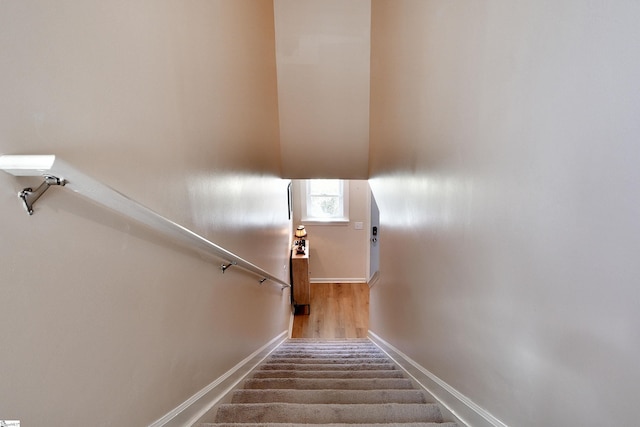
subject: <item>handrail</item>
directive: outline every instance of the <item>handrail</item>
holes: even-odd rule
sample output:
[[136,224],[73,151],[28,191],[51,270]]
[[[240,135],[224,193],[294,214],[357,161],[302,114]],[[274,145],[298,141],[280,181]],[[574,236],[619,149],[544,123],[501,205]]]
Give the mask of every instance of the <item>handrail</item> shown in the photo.
[[54,155],[0,155],[0,169],[15,176],[42,176],[45,180],[35,191],[28,187],[19,193],[28,213],[33,215],[33,204],[52,185],[65,186],[73,191],[86,197],[99,204],[124,215],[132,218],[152,229],[170,236],[182,243],[214,255],[228,262],[220,267],[223,273],[231,266],[239,267],[261,277],[260,284],[268,280],[280,284],[282,290],[291,285],[239,256],[221,247],[188,229],[164,217],[106,185],[82,173]]

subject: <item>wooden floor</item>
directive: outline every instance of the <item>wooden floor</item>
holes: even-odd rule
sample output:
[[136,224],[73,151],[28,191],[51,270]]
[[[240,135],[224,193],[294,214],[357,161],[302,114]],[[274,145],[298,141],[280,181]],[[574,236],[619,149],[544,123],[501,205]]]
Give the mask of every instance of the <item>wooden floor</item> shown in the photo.
[[320,338],[325,339],[348,338],[366,338],[368,330],[369,308],[369,286],[365,283],[360,284],[350,283],[346,284],[336,283],[311,283],[310,288],[310,314],[306,315],[299,314],[295,316],[293,325],[292,338]]

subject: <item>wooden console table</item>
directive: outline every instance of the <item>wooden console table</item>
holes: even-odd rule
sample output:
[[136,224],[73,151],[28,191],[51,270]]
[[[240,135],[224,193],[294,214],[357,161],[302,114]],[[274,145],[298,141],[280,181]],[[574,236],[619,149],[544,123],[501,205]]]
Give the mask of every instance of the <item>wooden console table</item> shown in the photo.
[[308,315],[310,311],[310,292],[309,269],[309,242],[307,239],[304,254],[298,254],[294,245],[291,255],[291,263],[293,282],[293,297],[295,310],[295,314],[303,314]]

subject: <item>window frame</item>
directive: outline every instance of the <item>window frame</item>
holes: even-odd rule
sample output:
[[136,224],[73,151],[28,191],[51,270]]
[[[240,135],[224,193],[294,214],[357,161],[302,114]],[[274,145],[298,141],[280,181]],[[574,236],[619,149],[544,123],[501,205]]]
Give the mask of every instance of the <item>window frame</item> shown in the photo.
[[310,179],[302,180],[300,187],[301,195],[301,221],[303,224],[332,225],[349,223],[349,180],[335,180],[340,182],[341,192],[337,196],[341,198],[342,211],[342,215],[333,217],[313,217],[308,214],[308,208],[312,195],[310,192]]

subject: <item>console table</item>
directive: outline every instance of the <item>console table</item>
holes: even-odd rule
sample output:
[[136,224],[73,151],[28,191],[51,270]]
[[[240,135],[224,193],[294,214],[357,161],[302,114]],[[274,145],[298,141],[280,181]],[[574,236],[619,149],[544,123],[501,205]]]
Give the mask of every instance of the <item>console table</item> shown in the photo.
[[295,246],[293,247],[291,255],[291,264],[293,283],[293,297],[295,310],[295,314],[304,314],[308,315],[310,311],[310,292],[309,269],[309,241],[306,239],[305,254],[298,254]]

